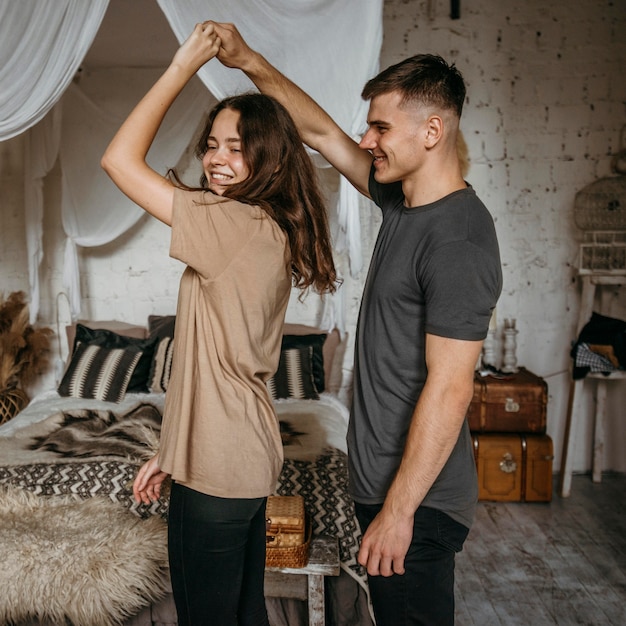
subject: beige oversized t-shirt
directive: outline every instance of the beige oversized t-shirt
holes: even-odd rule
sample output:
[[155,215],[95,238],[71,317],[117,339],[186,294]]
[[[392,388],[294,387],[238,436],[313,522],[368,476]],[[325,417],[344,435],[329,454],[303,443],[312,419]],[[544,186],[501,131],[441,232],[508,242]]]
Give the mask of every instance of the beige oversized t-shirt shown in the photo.
[[283,453],[278,421],[265,383],[278,367],[283,324],[291,287],[290,251],[287,237],[274,220],[258,207],[226,199],[208,192],[176,191],[174,198],[170,255],[187,264],[180,283],[175,331],[173,365],[165,403],[160,449],[160,467],[179,483],[212,496],[245,498],[262,497],[273,492],[283,461]]

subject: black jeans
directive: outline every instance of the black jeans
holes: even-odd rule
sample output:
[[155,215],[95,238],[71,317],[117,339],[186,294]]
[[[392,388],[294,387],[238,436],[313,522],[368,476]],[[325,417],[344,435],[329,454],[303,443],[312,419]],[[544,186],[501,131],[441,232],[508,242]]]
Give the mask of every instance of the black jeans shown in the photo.
[[[377,626],[452,626],[454,622],[454,565],[455,553],[461,550],[469,529],[440,511],[425,507],[419,507],[414,516],[413,539],[405,559],[405,573],[401,575],[395,574],[389,577],[367,576]],[[363,534],[383,505],[367,505],[355,503],[356,514]]]
[[265,541],[265,498],[251,499],[231,499],[208,496],[173,482],[169,509],[168,544],[171,579],[179,626],[269,626],[264,595]]

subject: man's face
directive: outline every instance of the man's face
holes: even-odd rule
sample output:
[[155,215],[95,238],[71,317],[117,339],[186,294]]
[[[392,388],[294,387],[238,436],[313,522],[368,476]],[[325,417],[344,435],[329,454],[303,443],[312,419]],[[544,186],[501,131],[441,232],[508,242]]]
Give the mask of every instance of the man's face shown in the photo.
[[400,106],[401,96],[397,91],[374,97],[371,102],[368,117],[369,128],[358,145],[363,149],[370,151],[374,158],[375,178],[379,183],[389,183],[404,180],[418,171],[422,165],[426,152],[424,145],[427,119],[427,115],[421,108],[414,105]]

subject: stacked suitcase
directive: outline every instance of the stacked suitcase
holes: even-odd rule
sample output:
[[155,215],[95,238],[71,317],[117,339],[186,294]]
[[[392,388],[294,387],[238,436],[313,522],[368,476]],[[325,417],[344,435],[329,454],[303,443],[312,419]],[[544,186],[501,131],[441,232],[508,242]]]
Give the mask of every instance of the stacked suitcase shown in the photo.
[[547,384],[543,379],[522,367],[516,373],[502,377],[475,375],[473,400],[468,411],[468,420],[472,436],[479,483],[479,501],[549,502],[552,497],[552,474],[553,446],[551,438],[546,434]]

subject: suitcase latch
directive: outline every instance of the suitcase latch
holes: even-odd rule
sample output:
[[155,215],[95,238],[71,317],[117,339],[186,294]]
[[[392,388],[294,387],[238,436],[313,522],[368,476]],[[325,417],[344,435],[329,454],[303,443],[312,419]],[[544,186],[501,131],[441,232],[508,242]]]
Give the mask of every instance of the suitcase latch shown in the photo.
[[517,463],[515,462],[511,453],[508,452],[504,454],[502,459],[499,464],[500,469],[505,473],[514,473],[517,468]]
[[519,402],[515,402],[513,398],[506,398],[505,401],[505,412],[519,412],[520,408]]

